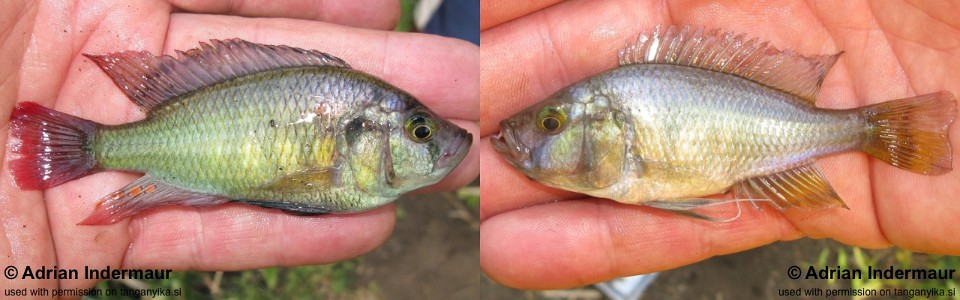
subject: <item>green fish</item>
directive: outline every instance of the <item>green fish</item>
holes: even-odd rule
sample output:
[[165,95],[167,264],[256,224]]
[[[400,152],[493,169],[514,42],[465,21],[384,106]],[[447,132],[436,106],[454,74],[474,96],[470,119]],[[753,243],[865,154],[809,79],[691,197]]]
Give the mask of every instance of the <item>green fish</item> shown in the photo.
[[[765,201],[780,209],[795,207],[816,209],[846,206],[813,163],[816,158],[840,152],[861,151],[897,167],[923,174],[944,174],[952,169],[951,147],[945,135],[956,114],[956,100],[951,93],[944,91],[852,109],[836,110],[817,108],[814,103],[824,77],[840,54],[808,57],[777,49],[755,39],[747,40],[741,35],[699,28],[671,26],[662,31],[659,26],[619,52],[620,67],[582,80],[501,122],[501,132],[492,138],[492,145],[510,164],[530,178],[546,185],[630,204],[641,204],[715,221],[690,209],[732,201]],[[720,201],[704,197],[731,192],[734,198]]]
[[339,58],[321,52],[282,46],[260,45],[237,39],[202,43],[200,48],[158,58],[149,53],[129,51],[104,55],[87,55],[148,115],[144,120],[110,127],[62,113],[28,102],[18,103],[11,118],[12,134],[17,140],[11,150],[20,156],[10,164],[17,185],[24,190],[45,189],[102,170],[120,170],[146,173],[142,178],[101,199],[95,211],[80,224],[111,224],[150,208],[165,205],[205,206],[235,201],[301,214],[361,212],[387,204],[406,192],[438,182],[458,165],[471,147],[472,135],[438,116],[409,94],[377,78],[353,69]]

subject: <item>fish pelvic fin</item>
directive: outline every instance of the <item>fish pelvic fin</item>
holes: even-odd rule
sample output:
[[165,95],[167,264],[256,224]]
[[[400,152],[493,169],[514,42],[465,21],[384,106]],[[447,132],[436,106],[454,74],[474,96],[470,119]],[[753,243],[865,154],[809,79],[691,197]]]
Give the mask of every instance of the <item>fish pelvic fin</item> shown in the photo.
[[18,159],[11,161],[10,165],[14,179],[18,187],[24,190],[40,190],[52,187],[97,171],[98,167],[95,156],[91,152],[89,144],[101,125],[94,122],[56,111],[32,102],[20,102],[16,106],[11,117],[11,134],[18,140],[11,148],[13,153],[21,155]]
[[239,39],[211,40],[210,44],[201,42],[199,47],[185,52],[177,51],[177,57],[166,55],[157,57],[147,51],[126,51],[102,55],[83,54],[97,64],[136,104],[148,112],[154,107],[169,100],[192,92],[203,87],[241,76],[274,69],[313,66],[322,66],[344,68],[351,67],[340,58],[315,50],[306,50],[293,47],[257,44]]
[[949,126],[955,119],[957,107],[956,99],[951,92],[942,91],[934,93],[880,103],[862,108],[862,114],[867,121],[862,151],[887,163],[896,167],[920,174],[935,175],[943,174],[952,170],[952,150],[947,135]]
[[702,27],[667,25],[658,27],[641,33],[636,40],[630,42],[618,52],[620,66],[638,64],[671,64],[699,68],[739,76],[777,89],[804,99],[811,103],[815,103],[820,87],[826,75],[841,54],[805,56],[789,50],[780,50],[757,38],[749,39],[745,35],[732,32],[722,32],[718,29],[708,30]]
[[320,205],[308,205],[300,203],[285,202],[279,201],[268,201],[246,200],[237,200],[238,203],[250,204],[266,208],[278,209],[287,214],[298,216],[313,216],[331,213],[333,211],[331,207]]
[[93,213],[78,224],[83,225],[106,225],[113,224],[132,216],[142,211],[161,206],[170,205],[201,206],[209,206],[229,202],[229,199],[219,196],[189,191],[170,185],[153,178],[149,175],[145,175],[132,183],[100,199]]
[[[648,201],[642,203],[643,205],[659,209],[683,216],[716,223],[723,223],[733,221],[737,219],[743,214],[740,206],[740,202],[749,202],[754,203],[771,201],[768,199],[724,199],[720,200],[716,199],[696,198],[690,199],[676,199]],[[721,218],[715,217],[694,211],[695,209],[719,205],[731,203],[736,204],[737,210],[737,214],[733,216],[725,218]]]

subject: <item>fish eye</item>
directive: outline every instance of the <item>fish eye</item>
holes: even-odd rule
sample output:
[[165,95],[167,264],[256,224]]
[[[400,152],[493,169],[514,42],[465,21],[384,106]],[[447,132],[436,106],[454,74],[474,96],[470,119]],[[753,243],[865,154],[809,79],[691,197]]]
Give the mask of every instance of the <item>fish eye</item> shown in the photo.
[[549,131],[553,131],[559,128],[560,126],[560,120],[554,117],[547,117],[542,120],[541,126],[546,130]]
[[426,139],[432,135],[432,130],[428,127],[424,125],[419,125],[421,126],[417,126],[413,131],[413,134],[415,138],[422,139]]
[[431,140],[434,134],[436,128],[436,124],[430,116],[429,114],[422,112],[416,112],[407,119],[405,126],[405,131],[408,137],[414,141],[420,143],[424,143]]
[[555,134],[560,132],[566,122],[566,115],[559,107],[545,107],[537,114],[537,124],[540,129],[546,133],[551,134]]

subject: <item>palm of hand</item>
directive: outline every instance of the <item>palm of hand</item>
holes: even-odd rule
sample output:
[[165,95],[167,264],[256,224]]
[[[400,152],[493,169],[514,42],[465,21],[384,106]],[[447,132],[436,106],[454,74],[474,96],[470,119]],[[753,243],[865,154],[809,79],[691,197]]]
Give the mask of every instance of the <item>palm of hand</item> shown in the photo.
[[[960,192],[960,172],[933,177],[913,174],[859,154],[842,154],[818,160],[818,165],[851,210],[800,211],[746,210],[738,221],[725,224],[709,224],[651,210],[550,189],[527,180],[498,157],[486,138],[481,141],[485,166],[482,187],[485,199],[481,204],[481,264],[486,272],[503,284],[531,288],[554,288],[600,281],[619,276],[656,271],[684,265],[716,255],[735,252],[777,241],[801,237],[828,238],[863,247],[880,247],[895,245],[913,250],[940,253],[960,253],[960,242],[943,239],[960,233],[960,229],[943,225],[960,211],[960,207],[947,203]],[[773,5],[670,2],[665,8],[656,3],[625,1],[594,2],[576,1],[561,3],[535,12],[502,10],[482,16],[481,96],[481,134],[487,136],[497,131],[497,122],[572,82],[616,66],[616,51],[641,30],[660,24],[691,24],[728,30],[771,41],[771,45],[809,55],[845,52],[822,84],[818,107],[848,108],[942,90],[960,92],[960,78],[954,70],[960,67],[959,34],[942,12],[950,10],[934,7],[915,7],[905,3],[817,3],[797,2]],[[960,134],[954,124],[949,137],[955,147],[960,144]]]
[[[306,0],[282,7],[228,8],[227,3],[182,1],[174,4],[159,1],[120,3],[93,1],[67,4],[24,1],[7,11],[12,24],[0,24],[9,34],[1,48],[24,56],[4,55],[16,62],[0,64],[0,75],[8,79],[0,87],[4,101],[0,106],[4,134],[0,149],[5,153],[7,121],[16,100],[34,101],[57,110],[106,124],[120,124],[142,119],[144,114],[91,62],[79,55],[83,53],[98,54],[126,50],[144,50],[157,54],[198,47],[197,41],[237,37],[261,43],[288,45],[325,51],[343,58],[355,68],[371,73],[412,93],[441,115],[459,120],[477,120],[476,108],[444,100],[453,99],[475,103],[478,91],[476,72],[477,47],[460,42],[422,35],[403,35],[303,20],[283,19],[246,19],[241,17],[172,13],[175,8],[207,12],[316,19],[372,29],[392,29],[397,10],[367,8],[375,3],[353,3],[334,9],[329,5],[318,13],[316,4]],[[236,205],[201,208],[171,207],[148,212],[113,226],[79,226],[75,224],[90,213],[98,199],[132,181],[137,175],[114,172],[97,173],[42,192],[18,190],[7,171],[0,173],[0,199],[5,204],[0,216],[5,222],[5,238],[0,240],[8,265],[76,269],[105,267],[238,270],[269,266],[325,263],[346,259],[371,250],[390,235],[395,217],[392,205],[359,214],[322,216],[310,218],[291,216],[275,210]],[[471,154],[445,181],[423,190],[442,190],[462,186],[477,176],[476,157]],[[84,288],[94,285],[95,280],[33,280],[25,282],[36,287]],[[459,125],[477,134],[474,121],[455,121]],[[387,57],[382,49],[395,49],[394,56]],[[430,56],[430,62],[409,58]],[[425,71],[408,73],[411,66]],[[10,169],[5,156],[3,169]]]

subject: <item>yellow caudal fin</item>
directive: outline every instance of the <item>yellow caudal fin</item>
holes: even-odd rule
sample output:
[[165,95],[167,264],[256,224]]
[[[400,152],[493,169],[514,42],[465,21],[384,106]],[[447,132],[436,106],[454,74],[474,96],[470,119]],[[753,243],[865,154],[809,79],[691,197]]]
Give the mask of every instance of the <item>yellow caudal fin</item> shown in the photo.
[[891,165],[920,174],[937,175],[952,171],[952,155],[951,146],[947,136],[948,128],[955,118],[957,104],[954,96],[950,92],[942,91],[940,92],[886,102],[864,107],[861,111],[867,120],[866,137],[863,146],[863,151]]

